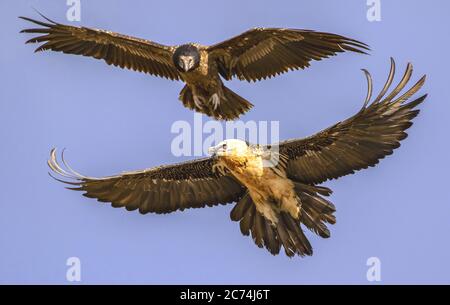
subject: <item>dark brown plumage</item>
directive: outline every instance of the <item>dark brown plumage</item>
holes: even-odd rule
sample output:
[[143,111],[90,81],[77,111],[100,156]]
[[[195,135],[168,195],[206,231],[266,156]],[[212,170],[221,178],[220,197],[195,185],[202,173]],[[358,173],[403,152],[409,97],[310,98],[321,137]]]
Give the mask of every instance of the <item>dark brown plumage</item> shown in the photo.
[[204,46],[193,43],[176,46],[167,46],[147,40],[132,37],[108,31],[59,24],[45,17],[48,22],[43,22],[24,17],[19,17],[42,27],[22,30],[23,33],[32,33],[41,35],[28,40],[27,43],[42,43],[35,51],[50,50],[102,59],[108,64],[174,80],[180,80],[186,83],[179,96],[185,107],[218,119],[234,120],[254,106],[249,102],[224,86],[220,77],[229,80],[235,77],[242,80],[255,81],[272,77],[290,70],[303,69],[309,66],[312,60],[320,60],[347,51],[362,53],[369,49],[364,43],[338,35],[305,30],[274,28],[255,28],[213,46]]
[[251,235],[257,247],[265,247],[273,254],[278,254],[282,246],[288,256],[301,255],[312,255],[312,247],[302,230],[301,223],[323,238],[330,237],[326,223],[335,224],[335,206],[324,198],[332,194],[329,188],[317,185],[329,179],[334,179],[377,164],[379,160],[392,153],[406,136],[405,130],[412,126],[412,119],[420,112],[416,107],[425,100],[426,94],[414,100],[408,101],[424,84],[425,76],[408,90],[399,95],[410,79],[413,65],[408,65],[400,83],[387,95],[395,74],[395,64],[393,60],[387,82],[377,97],[370,103],[372,92],[372,81],[369,73],[365,71],[368,82],[367,98],[361,110],[353,116],[326,129],[308,138],[285,141],[278,144],[278,154],[281,162],[275,167],[258,167],[262,160],[270,158],[274,152],[267,147],[247,144],[238,140],[227,140],[212,148],[213,157],[206,158],[103,178],[92,178],[78,174],[63,162],[67,170],[60,165],[53,149],[48,163],[53,172],[69,180],[64,182],[70,184],[72,189],[84,192],[85,196],[112,203],[113,207],[125,207],[128,211],[137,209],[142,213],[152,212],[166,213],[187,208],[195,208],[237,202],[230,215],[232,220],[239,221],[242,234]]

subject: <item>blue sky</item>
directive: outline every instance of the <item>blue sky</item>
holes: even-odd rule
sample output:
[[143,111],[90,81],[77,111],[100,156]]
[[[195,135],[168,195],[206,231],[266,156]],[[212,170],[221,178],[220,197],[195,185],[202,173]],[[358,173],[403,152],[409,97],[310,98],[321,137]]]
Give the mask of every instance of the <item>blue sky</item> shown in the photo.
[[23,44],[30,36],[18,32],[29,25],[16,17],[22,15],[38,18],[32,6],[53,19],[66,24],[66,1],[0,1],[0,16],[2,20],[0,59],[0,114],[1,164],[0,179],[3,189],[0,193],[0,283],[66,283],[66,259],[75,256],[81,259],[82,283],[217,284],[262,283],[266,284],[351,283],[370,284],[366,279],[368,257],[378,257],[381,262],[381,283],[450,283],[450,246],[447,234],[450,230],[450,200],[446,182],[448,170],[448,66],[447,51],[450,46],[448,13],[450,6],[448,1],[382,1],[381,22],[369,22],[366,17],[367,5],[364,1],[263,1],[130,1],[82,0],[81,22],[75,24],[111,30],[168,44],[179,44],[192,41],[208,44],[215,43],[255,26],[304,28],[337,33],[366,42],[373,48],[370,56],[346,54],[314,64],[306,71],[293,72],[274,79],[252,84],[235,80],[227,83],[228,87],[255,103],[254,109],[244,116],[243,120],[280,121],[280,139],[307,136],[355,113],[365,98],[366,83],[360,68],[367,68],[373,75],[376,93],[387,77],[390,56],[396,58],[399,74],[410,60],[415,66],[414,80],[427,73],[427,82],[422,92],[429,92],[429,96],[401,148],[374,168],[325,184],[335,190],[331,198],[336,207],[337,224],[330,228],[332,236],[326,240],[308,233],[315,252],[312,257],[290,259],[282,255],[275,257],[254,245],[250,238],[241,235],[238,224],[228,219],[232,205],[160,215],[146,215],[113,208],[67,190],[48,177],[46,162],[51,147],[68,148],[66,157],[74,168],[87,175],[101,176],[185,160],[172,155],[170,145],[174,137],[170,129],[175,120],[193,121],[193,113],[183,107],[177,98],[183,84],[112,67],[93,59],[48,52],[33,54],[34,46]]

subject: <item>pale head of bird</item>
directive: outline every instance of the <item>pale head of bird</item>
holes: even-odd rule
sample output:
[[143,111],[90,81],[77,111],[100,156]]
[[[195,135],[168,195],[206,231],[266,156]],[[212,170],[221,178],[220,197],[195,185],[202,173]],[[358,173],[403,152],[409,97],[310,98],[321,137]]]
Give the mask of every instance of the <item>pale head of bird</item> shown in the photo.
[[184,72],[188,72],[193,70],[199,66],[200,60],[200,55],[199,51],[197,47],[191,44],[186,44],[178,47],[175,51],[173,56],[173,60],[174,64],[179,71]]
[[237,139],[229,139],[221,142],[217,145],[209,148],[208,153],[217,158],[226,158],[241,157],[245,156],[250,152],[250,148],[248,144],[244,141]]

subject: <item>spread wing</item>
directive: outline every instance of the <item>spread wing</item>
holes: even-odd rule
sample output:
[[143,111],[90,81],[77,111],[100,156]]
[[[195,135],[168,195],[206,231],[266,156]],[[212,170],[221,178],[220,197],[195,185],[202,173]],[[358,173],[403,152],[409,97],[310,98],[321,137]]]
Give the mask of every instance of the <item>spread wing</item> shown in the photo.
[[167,213],[188,208],[199,208],[238,201],[243,195],[245,191],[243,186],[230,176],[213,170],[214,160],[210,158],[205,158],[172,165],[156,167],[140,171],[125,172],[119,175],[101,178],[86,177],[76,172],[69,167],[62,156],[62,167],[56,157],[56,150],[52,149],[48,163],[52,171],[58,175],[71,181],[66,181],[55,178],[57,180],[72,185],[69,189],[82,191],[86,197],[95,198],[101,202],[111,202],[113,207],[124,207],[129,211],[139,209],[139,212],[144,214],[149,212],[160,213]]
[[42,22],[25,17],[18,17],[43,27],[22,30],[23,33],[43,34],[27,41],[26,43],[43,43],[35,51],[49,50],[58,51],[69,54],[73,54],[93,57],[97,59],[103,59],[107,64],[142,72],[174,80],[180,79],[180,75],[172,63],[172,56],[174,51],[174,47],[166,46],[150,41],[123,35],[107,31],[82,27],[78,27],[65,25],[54,22],[46,18],[49,23]]
[[253,81],[260,80],[293,70],[309,67],[311,60],[320,60],[335,55],[340,52],[349,51],[363,53],[369,49],[367,45],[361,42],[338,35],[329,33],[317,32],[308,30],[269,28],[254,28],[237,36],[208,48],[212,57],[216,58],[221,76],[228,80],[234,76],[242,80]]
[[407,137],[406,131],[412,124],[412,120],[419,112],[416,108],[427,97],[424,95],[412,101],[408,101],[422,86],[425,81],[425,75],[413,86],[402,95],[398,95],[408,82],[412,73],[412,65],[408,64],[405,74],[399,84],[389,95],[385,96],[393,81],[395,70],[395,63],[391,58],[391,70],[386,84],[378,96],[369,104],[372,92],[372,81],[369,73],[365,71],[368,81],[368,91],[367,98],[361,110],[350,118],[322,131],[315,135],[304,139],[292,140],[281,143],[279,149],[281,154],[286,154],[290,160],[288,164],[288,175],[294,179],[307,183],[320,183],[326,180],[340,177],[377,164],[379,160],[390,154],[400,146],[400,141]]

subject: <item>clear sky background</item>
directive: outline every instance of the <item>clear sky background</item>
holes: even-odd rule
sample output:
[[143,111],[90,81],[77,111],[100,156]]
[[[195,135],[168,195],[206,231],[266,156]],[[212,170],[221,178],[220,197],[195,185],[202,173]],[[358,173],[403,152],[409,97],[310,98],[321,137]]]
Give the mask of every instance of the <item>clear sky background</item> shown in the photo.
[[67,148],[66,158],[75,169],[87,175],[101,176],[185,160],[171,155],[170,144],[174,136],[169,129],[175,120],[193,121],[193,113],[183,107],[177,99],[183,84],[112,67],[94,59],[51,52],[33,54],[34,46],[23,43],[32,36],[18,33],[31,25],[17,18],[21,14],[39,19],[32,6],[59,22],[66,23],[66,0],[22,1],[2,0],[0,4],[1,29],[0,34],[0,159],[2,166],[0,173],[0,283],[66,283],[67,257],[79,257],[82,265],[82,283],[217,284],[234,284],[369,283],[366,279],[366,259],[374,256],[381,259],[381,283],[450,283],[450,204],[448,188],[448,129],[449,105],[448,52],[450,45],[449,21],[450,3],[443,0],[427,1],[382,1],[382,22],[369,22],[366,18],[367,6],[364,0],[330,1],[143,1],[82,0],[81,22],[75,24],[111,30],[168,44],[179,44],[192,41],[208,44],[215,43],[255,26],[304,28],[339,33],[368,43],[372,48],[371,56],[345,54],[314,64],[306,71],[299,71],[254,84],[234,80],[226,85],[257,105],[242,120],[279,120],[281,139],[307,136],[355,113],[361,107],[366,91],[366,81],[360,69],[365,67],[372,73],[377,93],[387,77],[390,55],[396,59],[398,67],[397,80],[410,60],[415,66],[414,81],[425,73],[429,76],[422,93],[429,92],[429,96],[402,146],[376,167],[324,184],[335,190],[331,198],[337,207],[337,224],[331,227],[332,238],[323,239],[307,232],[315,251],[313,257],[289,259],[283,255],[276,256],[256,247],[251,239],[240,234],[239,224],[228,219],[232,205],[178,212],[167,215],[141,214],[111,207],[67,190],[47,175],[46,161],[51,147]]

